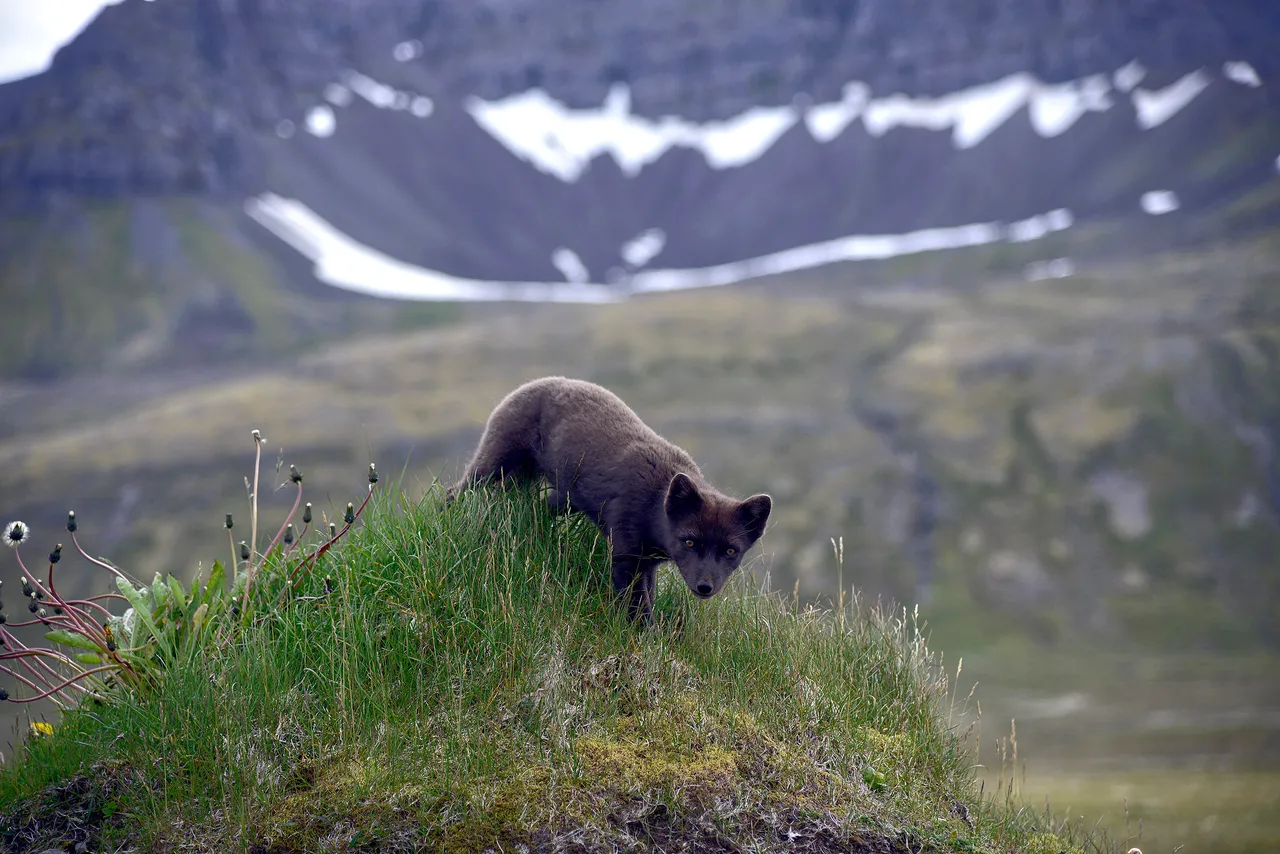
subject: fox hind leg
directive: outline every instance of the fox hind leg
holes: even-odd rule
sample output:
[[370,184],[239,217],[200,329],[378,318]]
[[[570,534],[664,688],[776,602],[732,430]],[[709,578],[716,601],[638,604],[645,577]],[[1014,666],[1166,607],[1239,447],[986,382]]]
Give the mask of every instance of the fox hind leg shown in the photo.
[[533,445],[538,433],[538,398],[534,395],[526,393],[512,396],[502,402],[489,418],[476,450],[460,478],[448,491],[448,500],[452,501],[460,491],[476,483],[493,479],[524,481],[532,480],[537,474],[537,463]]

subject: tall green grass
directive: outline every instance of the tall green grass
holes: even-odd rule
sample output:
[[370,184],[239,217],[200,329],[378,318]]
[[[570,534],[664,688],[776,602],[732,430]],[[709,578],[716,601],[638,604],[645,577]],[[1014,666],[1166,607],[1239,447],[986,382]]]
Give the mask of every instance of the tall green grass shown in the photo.
[[[747,567],[725,594],[704,603],[691,598],[674,572],[661,573],[653,628],[631,624],[613,601],[606,540],[584,517],[553,515],[533,491],[468,491],[447,509],[434,487],[420,503],[409,503],[394,490],[374,500],[362,527],[324,557],[295,597],[260,612],[249,625],[166,678],[151,699],[83,708],[65,715],[51,736],[32,738],[0,775],[0,838],[17,850],[80,840],[100,848],[129,842],[146,850],[411,850],[480,851],[489,846],[597,850],[691,845],[726,850],[858,850],[872,838],[911,850],[1060,852],[1072,846],[1033,818],[980,798],[965,737],[950,720],[951,684],[911,617],[862,609],[857,602],[821,611],[761,592]],[[260,603],[276,602],[284,579],[269,561],[253,593]]]

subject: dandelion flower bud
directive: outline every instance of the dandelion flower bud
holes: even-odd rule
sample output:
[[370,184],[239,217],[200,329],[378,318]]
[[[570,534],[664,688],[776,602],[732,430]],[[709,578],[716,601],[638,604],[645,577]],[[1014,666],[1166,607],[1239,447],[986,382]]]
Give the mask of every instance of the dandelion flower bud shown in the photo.
[[303,476],[299,471],[295,465],[290,465],[290,481],[295,484],[299,484],[303,481]]
[[331,538],[336,537],[336,523],[330,522],[329,525],[329,533]]
[[370,484],[376,484],[378,481],[378,475],[376,471],[375,463],[369,463],[369,474],[368,478]]
[[354,507],[352,503],[348,503],[344,516],[345,523],[349,525],[354,522]]
[[7,701],[9,697],[9,693],[6,689],[0,688],[0,702]]
[[293,543],[295,538],[294,531],[294,527],[292,523],[287,525],[284,537],[284,543],[288,545]]
[[28,605],[28,610],[33,614],[37,613],[39,609],[39,605],[36,600],[32,599]]
[[240,541],[240,556],[242,560],[249,560],[250,556],[250,550],[246,541]]
[[57,544],[54,550],[49,554],[49,560],[50,564],[56,564],[60,561],[62,548],[62,544]]
[[251,431],[252,439],[257,443],[262,443],[264,440],[259,430],[255,429]]
[[73,533],[78,529],[78,525],[74,511],[69,511],[66,526],[68,531]]
[[309,502],[305,504],[302,520],[304,524],[310,524],[312,520],[312,504]]
[[225,528],[230,531],[233,527],[233,516],[230,512],[225,515]]

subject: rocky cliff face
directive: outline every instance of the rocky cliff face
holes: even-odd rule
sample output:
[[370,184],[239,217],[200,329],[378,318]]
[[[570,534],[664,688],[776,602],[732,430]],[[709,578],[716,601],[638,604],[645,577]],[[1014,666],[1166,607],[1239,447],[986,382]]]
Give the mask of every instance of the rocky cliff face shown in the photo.
[[655,0],[643,3],[536,0],[332,0],[319,7],[296,0],[192,0],[188,2],[128,1],[106,10],[76,41],[61,52],[49,73],[0,88],[0,204],[26,206],[55,192],[95,194],[251,191],[263,187],[266,168],[255,138],[284,120],[298,121],[346,67],[377,68],[396,50],[417,69],[427,95],[455,102],[472,95],[493,99],[538,86],[570,106],[599,106],[612,83],[629,83],[634,112],[653,117],[676,114],[694,119],[726,118],[754,105],[786,104],[800,92],[816,101],[837,100],[848,81],[864,81],[874,93],[940,94],[1026,70],[1050,82],[1110,71],[1137,57],[1159,83],[1198,66],[1246,59],[1268,80],[1280,76],[1280,7],[1266,0],[1211,4],[1183,0],[1112,3],[1101,0],[996,0],[959,4],[936,0]]

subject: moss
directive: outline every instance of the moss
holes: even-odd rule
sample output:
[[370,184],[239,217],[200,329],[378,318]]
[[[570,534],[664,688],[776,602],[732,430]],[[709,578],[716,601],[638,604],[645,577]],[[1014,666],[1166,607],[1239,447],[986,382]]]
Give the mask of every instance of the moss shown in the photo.
[[1046,833],[1039,833],[1031,836],[1023,849],[1023,854],[1075,854],[1084,850],[1077,846],[1068,845],[1059,835]]

